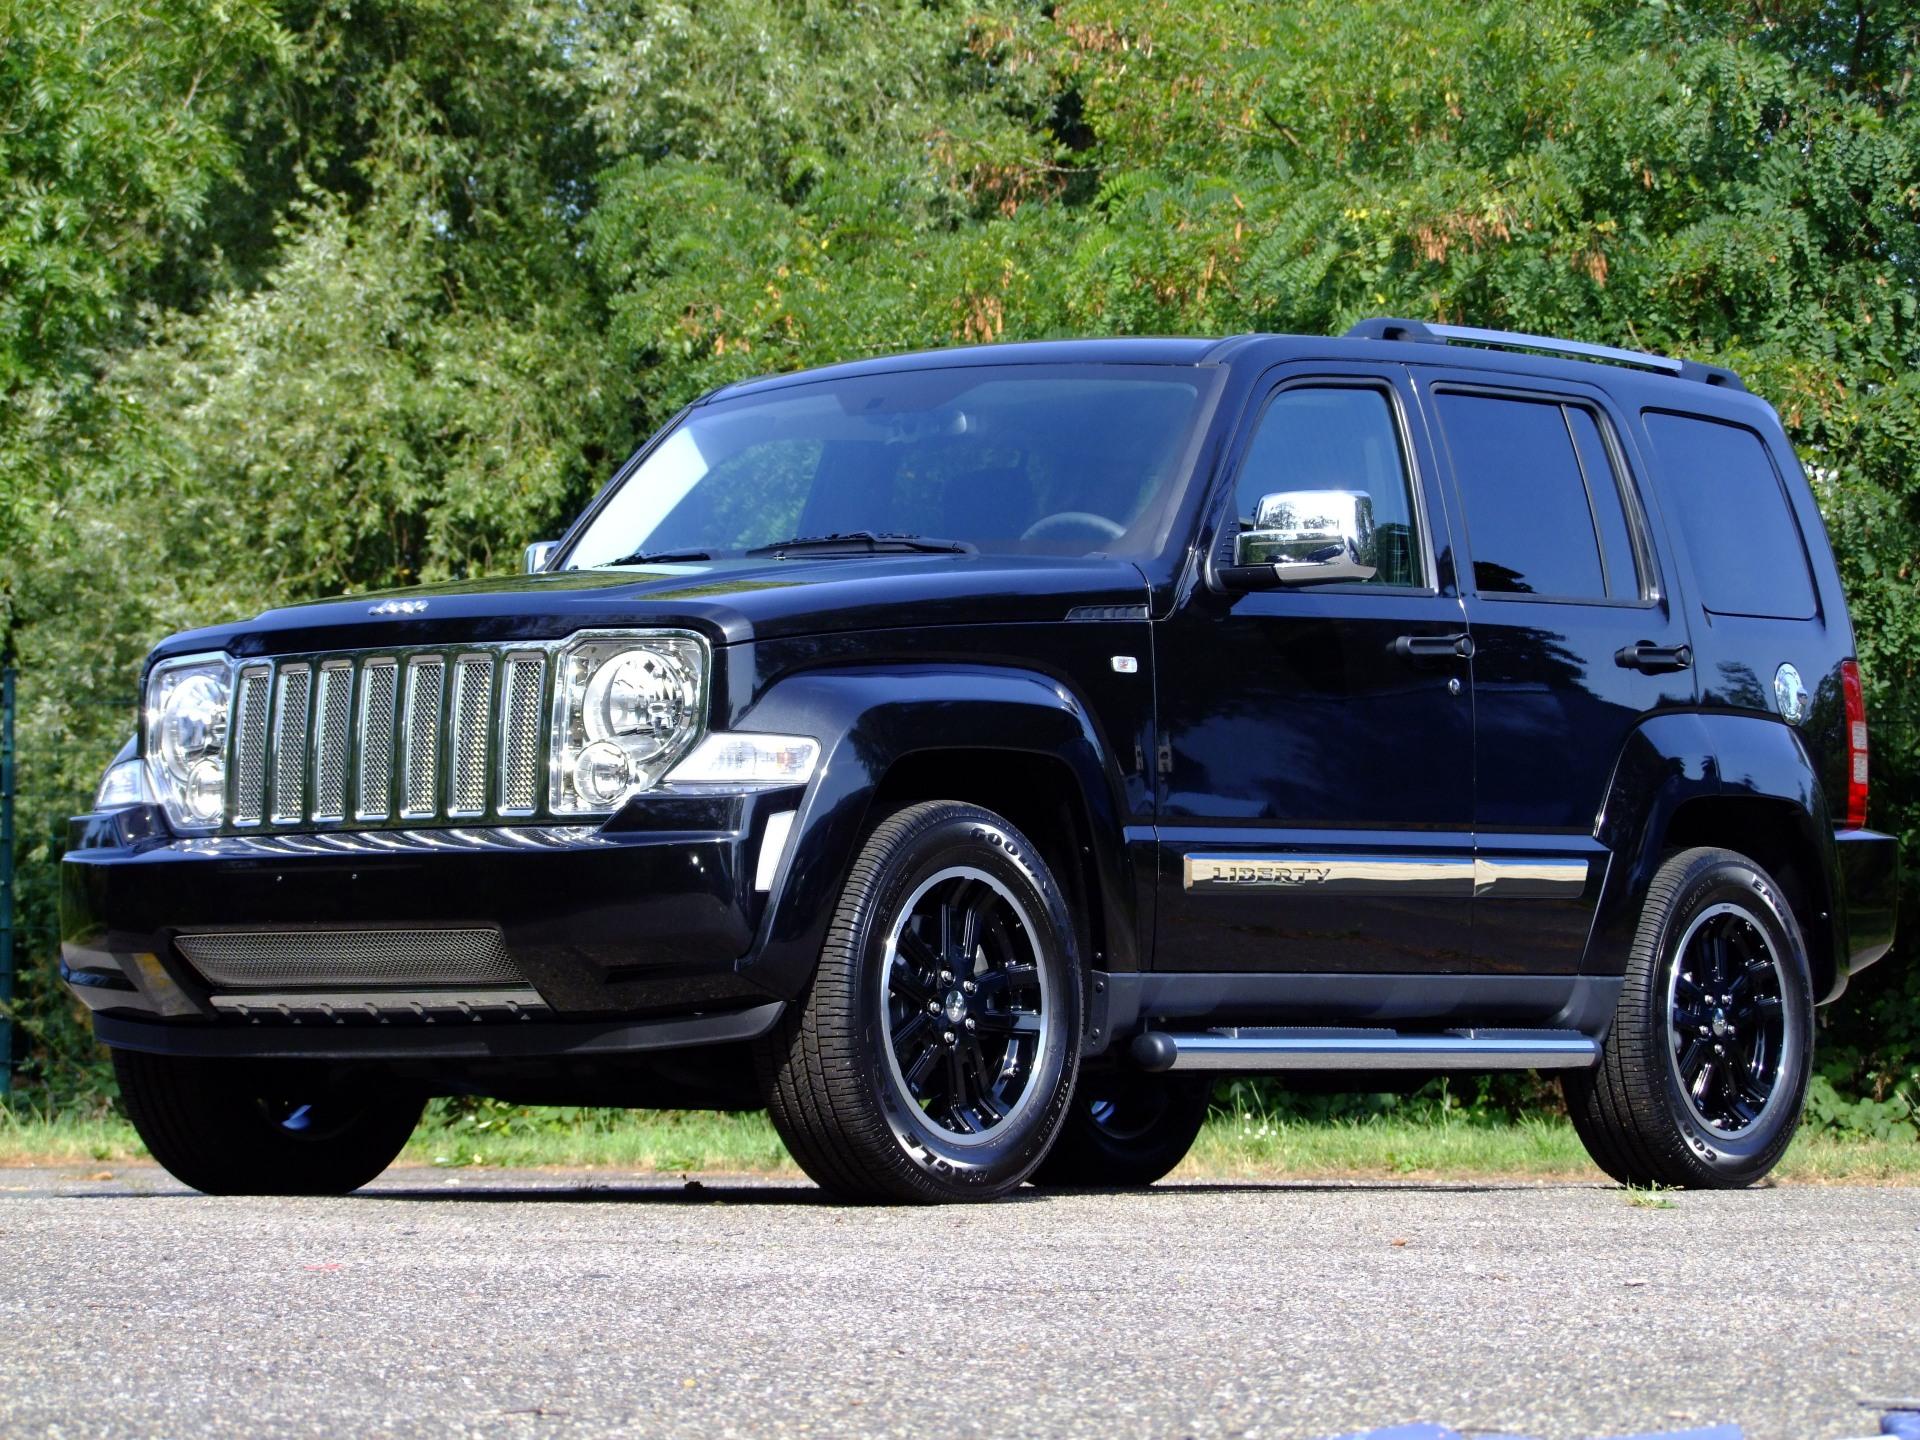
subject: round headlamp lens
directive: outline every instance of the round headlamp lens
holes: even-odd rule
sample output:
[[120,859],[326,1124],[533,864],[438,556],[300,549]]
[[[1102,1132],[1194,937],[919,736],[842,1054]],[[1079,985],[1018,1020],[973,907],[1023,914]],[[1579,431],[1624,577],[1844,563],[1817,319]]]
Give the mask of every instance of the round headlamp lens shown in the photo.
[[631,784],[632,773],[627,754],[619,745],[603,740],[589,745],[583,749],[574,767],[574,784],[577,793],[589,804],[602,807],[612,805],[626,794]]
[[189,771],[181,789],[181,797],[188,812],[198,821],[209,823],[220,819],[224,801],[224,769],[216,760],[199,760]]
[[185,784],[203,766],[212,762],[222,753],[227,715],[227,698],[222,686],[211,675],[200,673],[186,676],[164,696],[160,721],[160,756],[169,771]]
[[641,762],[658,754],[672,736],[691,721],[698,698],[697,678],[676,656],[659,650],[632,650],[599,666],[586,687],[583,721],[588,736],[595,741],[623,740],[626,754]]

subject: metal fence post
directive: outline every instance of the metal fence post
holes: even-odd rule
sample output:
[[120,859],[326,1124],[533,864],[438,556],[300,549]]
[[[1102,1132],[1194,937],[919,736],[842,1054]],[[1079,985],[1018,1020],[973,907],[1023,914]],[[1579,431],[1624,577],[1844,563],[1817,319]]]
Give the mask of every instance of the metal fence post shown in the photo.
[[0,1096],[10,1095],[13,1063],[13,1029],[11,1009],[14,994],[15,834],[15,726],[16,670],[11,665],[0,671]]

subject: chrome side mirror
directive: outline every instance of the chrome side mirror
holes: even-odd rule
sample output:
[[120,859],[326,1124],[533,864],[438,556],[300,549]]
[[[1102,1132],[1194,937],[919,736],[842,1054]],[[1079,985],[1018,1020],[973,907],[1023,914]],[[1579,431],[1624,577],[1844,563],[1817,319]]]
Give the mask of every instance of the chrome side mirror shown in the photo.
[[1314,490],[1268,494],[1260,499],[1252,528],[1236,536],[1233,566],[1224,568],[1221,578],[1231,589],[1253,589],[1369,581],[1377,576],[1377,551],[1371,499],[1365,492]]
[[545,540],[526,545],[523,555],[524,572],[530,574],[543,572],[559,547],[559,541]]

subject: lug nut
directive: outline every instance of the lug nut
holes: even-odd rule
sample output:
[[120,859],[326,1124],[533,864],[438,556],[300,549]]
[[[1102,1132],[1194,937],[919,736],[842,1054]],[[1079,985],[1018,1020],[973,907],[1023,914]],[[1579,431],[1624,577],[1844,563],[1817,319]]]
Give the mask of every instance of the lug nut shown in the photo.
[[962,988],[965,993],[974,993],[977,988],[976,983],[971,980],[966,980],[962,982]]
[[969,1031],[974,1031],[977,1027],[976,1020],[972,1017],[967,1017],[964,1022],[965,1029]]
[[949,1030],[944,1032],[943,1037],[944,1043],[951,1045],[956,1044],[956,1037],[955,1032]]
[[950,984],[953,979],[953,975],[951,971],[942,968],[939,974],[940,983],[945,984]]
[[930,1000],[927,1005],[927,1011],[931,1014],[939,1014],[942,1007],[938,1000]]

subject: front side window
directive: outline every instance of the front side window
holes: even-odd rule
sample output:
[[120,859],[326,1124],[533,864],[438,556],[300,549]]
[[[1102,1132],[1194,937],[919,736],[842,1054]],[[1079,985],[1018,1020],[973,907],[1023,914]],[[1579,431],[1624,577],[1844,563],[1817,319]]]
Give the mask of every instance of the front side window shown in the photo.
[[1646,591],[1634,555],[1620,484],[1594,413],[1585,406],[1557,401],[1441,391],[1435,404],[1458,482],[1475,589],[1482,594],[1593,600],[1640,600]]
[[1157,551],[1213,372],[1186,367],[1137,365],[1077,366],[1007,365],[900,371],[802,383],[696,407],[652,449],[595,515],[564,561],[567,569],[618,564],[638,556],[704,555],[717,561],[792,539],[853,534],[922,537],[999,553],[1144,555]]
[[1411,479],[1391,402],[1383,390],[1369,386],[1297,386],[1276,394],[1263,412],[1241,467],[1235,489],[1235,504],[1241,530],[1253,529],[1264,498],[1287,493],[1349,492],[1363,495],[1371,514],[1375,576],[1365,584],[1416,587],[1425,586],[1423,551],[1416,524]]

